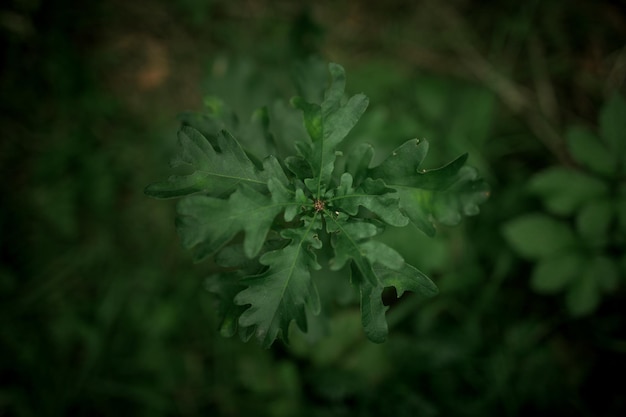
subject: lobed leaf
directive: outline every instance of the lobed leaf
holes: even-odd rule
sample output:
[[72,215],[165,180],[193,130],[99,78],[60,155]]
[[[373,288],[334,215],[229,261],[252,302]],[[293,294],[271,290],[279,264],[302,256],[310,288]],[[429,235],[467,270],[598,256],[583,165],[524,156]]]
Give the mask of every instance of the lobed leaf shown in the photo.
[[259,256],[264,253],[282,248],[286,242],[281,238],[272,238],[265,241],[259,254],[253,258],[249,258],[245,252],[243,242],[231,243],[220,250],[214,257],[215,264],[223,268],[234,270],[244,275],[255,275],[261,272],[265,268],[259,262]]
[[[292,100],[292,104],[303,112],[304,123],[311,140],[311,143],[302,143],[298,146],[299,154],[297,163],[291,157],[289,165],[297,167],[307,163],[311,174],[304,180],[310,191],[314,193],[316,198],[320,198],[329,187],[335,163],[337,147],[357,122],[368,106],[369,100],[362,94],[353,95],[346,103],[342,104],[345,87],[345,71],[339,64],[330,64],[331,82],[325,94],[324,101],[320,104],[308,103],[304,99],[297,97]],[[298,172],[303,172],[303,168],[298,168]]]
[[490,192],[488,184],[478,176],[478,172],[475,168],[468,166],[463,166],[457,172],[454,180],[448,188],[440,191],[430,191],[432,195],[430,210],[434,219],[443,224],[452,226],[458,224],[461,220],[463,216],[473,216],[479,214],[479,206],[487,200]]
[[[237,274],[231,273],[229,274],[226,273],[222,274],[216,274],[207,278],[205,282],[205,287],[208,291],[216,296],[218,302],[217,307],[217,313],[220,318],[219,328],[220,334],[224,337],[231,337],[236,334],[239,328],[238,324],[238,320],[241,314],[245,311],[245,307],[235,304],[233,300],[238,293],[245,289],[245,285],[241,284],[240,279]],[[246,337],[244,332],[242,339]]]
[[360,144],[349,153],[346,163],[345,171],[351,175],[356,186],[360,185],[362,182],[368,175],[369,166],[374,154],[374,148],[368,144]]
[[272,178],[268,183],[268,187],[270,190],[272,197],[272,201],[277,205],[285,208],[284,217],[285,221],[292,221],[296,216],[300,208],[304,205],[309,204],[308,200],[301,187],[297,187],[294,192],[291,187],[285,183]]
[[379,227],[367,221],[348,220],[347,216],[341,213],[335,217],[327,215],[326,230],[331,234],[331,241],[335,256],[329,263],[331,270],[339,270],[351,259],[359,271],[372,285],[378,285],[379,280],[373,268],[373,264],[381,264],[394,269],[401,268],[404,263],[403,258],[394,250],[381,242],[373,241],[369,239],[379,233]]
[[396,287],[398,298],[406,291],[416,292],[426,296],[431,297],[437,294],[438,290],[435,284],[423,273],[414,267],[405,263],[401,268],[397,269],[390,268],[381,264],[377,264],[374,268],[375,273],[379,279],[379,284],[373,285],[369,280],[361,280],[359,283],[361,299],[362,324],[369,339],[376,343],[381,343],[386,340],[388,332],[388,328],[385,316],[388,307],[383,304],[382,299],[382,293],[385,287]]
[[234,191],[238,184],[245,184],[259,191],[265,190],[267,181],[272,175],[280,175],[282,170],[276,160],[271,156],[267,162],[271,171],[259,171],[232,135],[224,130],[218,132],[215,138],[217,144],[213,145],[202,133],[190,126],[182,126],[178,133],[179,145],[181,149],[180,155],[172,161],[172,167],[186,166],[194,169],[191,173],[184,175],[173,175],[168,180],[152,184],[146,187],[145,192],[149,196],[157,198],[173,198],[201,192],[213,196],[220,196]]
[[267,234],[277,215],[284,210],[288,213],[293,213],[293,207],[300,207],[294,192],[289,193],[284,183],[273,177],[268,183],[269,188],[272,192],[271,197],[260,193],[250,187],[242,185],[226,200],[202,195],[193,195],[181,200],[177,206],[177,230],[181,238],[183,246],[188,249],[194,249],[194,260],[199,261],[214,253],[241,231],[245,231],[244,244],[244,252],[248,258],[254,258],[259,252],[266,239]]
[[335,194],[328,202],[333,204],[333,206],[344,211],[353,216],[357,215],[360,206],[364,207],[373,213],[377,215],[388,224],[400,227],[408,224],[408,218],[400,211],[398,203],[398,196],[394,194],[394,190],[386,187],[382,180],[373,180],[369,177],[356,189],[352,187],[352,176],[347,172],[342,175],[339,187],[336,189]]
[[457,225],[463,215],[468,216],[478,214],[480,205],[485,201],[489,194],[489,188],[485,181],[479,178],[477,172],[473,167],[464,166],[468,155],[463,155],[450,163],[440,168],[426,171],[419,169],[428,151],[428,142],[414,139],[404,143],[379,165],[369,170],[370,177],[382,179],[387,186],[396,190],[398,195],[400,208],[413,224],[428,235],[432,237],[435,233],[434,221],[449,225]]
[[419,182],[419,169],[428,152],[429,145],[426,140],[413,139],[406,142],[396,149],[379,165],[369,170],[369,177],[383,179],[387,185],[404,186],[413,186]]
[[261,247],[272,223],[282,207],[274,205],[269,197],[261,194],[248,187],[241,187],[226,200],[202,195],[190,196],[180,201],[177,206],[177,217],[176,228],[181,238],[183,247],[194,250],[194,260],[199,261],[214,253],[233,238],[239,231],[246,230],[245,245],[245,252],[250,257],[256,256]]
[[289,324],[294,320],[301,330],[306,331],[307,325],[305,309],[307,308],[315,314],[319,313],[320,305],[317,290],[311,278],[310,270],[321,268],[311,250],[321,248],[321,242],[314,231],[321,229],[321,220],[317,216],[307,222],[303,228],[283,230],[282,236],[291,242],[284,248],[266,253],[260,258],[260,262],[269,267],[265,272],[257,276],[246,277],[242,282],[248,287],[234,298],[235,304],[247,307],[239,319],[239,325],[250,329],[265,348],[269,347],[278,336],[288,341]]

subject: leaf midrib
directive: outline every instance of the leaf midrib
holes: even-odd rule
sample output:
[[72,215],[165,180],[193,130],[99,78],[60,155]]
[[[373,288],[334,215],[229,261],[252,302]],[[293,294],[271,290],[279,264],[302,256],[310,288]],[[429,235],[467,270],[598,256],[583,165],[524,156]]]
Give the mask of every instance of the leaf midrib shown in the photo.
[[277,274],[283,271],[288,270],[288,277],[285,282],[281,290],[278,304],[274,310],[274,312],[270,326],[272,326],[278,315],[279,323],[280,328],[280,315],[277,314],[280,305],[283,301],[286,290],[289,286],[289,282],[293,279],[295,266],[300,256],[302,250],[302,246],[313,227],[318,214],[316,212],[312,219],[310,224],[300,240],[297,247],[293,261],[289,267],[279,270],[273,274]]
[[221,178],[236,180],[242,182],[242,181],[265,185],[266,183],[265,181],[257,180],[251,178],[245,177],[241,177],[230,175],[220,174],[215,172],[203,170],[197,170],[197,172],[204,174],[207,176],[213,176]]

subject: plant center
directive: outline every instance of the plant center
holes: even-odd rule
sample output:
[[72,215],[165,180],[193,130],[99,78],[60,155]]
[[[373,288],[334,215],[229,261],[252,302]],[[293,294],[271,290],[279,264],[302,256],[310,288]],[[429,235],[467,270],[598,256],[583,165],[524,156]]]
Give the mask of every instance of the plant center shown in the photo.
[[325,206],[325,202],[323,200],[317,199],[315,200],[314,201],[314,208],[316,212],[320,212],[320,211],[324,210]]

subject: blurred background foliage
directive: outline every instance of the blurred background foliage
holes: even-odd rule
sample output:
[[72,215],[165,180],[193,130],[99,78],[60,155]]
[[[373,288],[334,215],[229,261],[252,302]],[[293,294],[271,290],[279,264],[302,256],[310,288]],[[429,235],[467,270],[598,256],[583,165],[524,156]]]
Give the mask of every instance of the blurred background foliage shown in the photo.
[[[0,5],[0,168],[2,173],[0,223],[0,416],[184,416],[207,415],[232,416],[380,416],[624,416],[626,400],[618,377],[626,374],[625,229],[624,80],[626,76],[626,4],[606,1],[411,1],[359,2],[354,0],[305,2],[258,0],[158,0],[82,2],[71,0],[8,0]],[[348,74],[348,92],[365,92],[372,104],[349,139],[348,146],[364,140],[374,144],[378,159],[409,138],[428,138],[432,147],[427,161],[433,168],[465,152],[491,185],[492,195],[479,216],[466,219],[459,227],[441,229],[433,240],[414,230],[389,230],[385,236],[410,262],[432,276],[442,292],[429,301],[409,294],[392,303],[388,316],[391,338],[383,345],[368,343],[360,327],[358,306],[336,311],[329,335],[315,344],[297,337],[289,347],[277,344],[270,350],[218,336],[215,303],[203,284],[213,264],[195,264],[180,247],[173,225],[173,204],[150,200],[141,193],[145,185],[169,174],[166,163],[175,148],[176,115],[185,110],[196,110],[217,97],[237,111],[244,123],[260,105],[271,104],[274,111],[289,111],[284,104],[295,93],[291,69],[313,56],[343,64]]]

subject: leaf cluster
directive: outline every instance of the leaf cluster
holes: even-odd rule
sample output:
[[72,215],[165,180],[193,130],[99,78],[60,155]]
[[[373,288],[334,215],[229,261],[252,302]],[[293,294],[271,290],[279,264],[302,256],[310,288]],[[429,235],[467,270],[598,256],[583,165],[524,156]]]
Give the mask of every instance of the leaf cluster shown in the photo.
[[626,101],[615,93],[600,111],[598,135],[586,127],[573,126],[566,133],[568,151],[577,165],[570,167],[551,167],[534,175],[528,183],[529,191],[540,198],[547,211],[526,214],[507,223],[504,228],[504,235],[515,250],[521,255],[536,262],[531,277],[531,286],[537,293],[548,294],[565,293],[567,310],[573,315],[578,316],[593,313],[599,304],[603,293],[610,293],[616,290],[619,284],[619,277],[626,275],[626,255],[623,250],[626,240],[626,142],[623,135],[626,130]]
[[[330,63],[330,81],[319,104],[297,96],[290,103],[302,113],[303,134],[290,138],[295,145],[295,154],[270,156],[260,160],[246,150],[230,131],[214,120],[200,129],[184,122],[178,133],[181,154],[173,160],[173,167],[186,167],[187,171],[146,187],[145,194],[158,198],[182,197],[177,206],[176,226],[184,247],[193,251],[196,261],[212,256],[223,271],[208,278],[208,288],[220,299],[221,333],[225,336],[239,335],[244,341],[254,337],[267,348],[279,337],[287,341],[291,322],[306,333],[310,318],[319,314],[323,306],[316,281],[324,276],[312,272],[322,270],[321,258],[327,258],[329,271],[345,271],[360,297],[362,324],[368,339],[383,343],[388,333],[382,294],[385,287],[395,287],[398,295],[410,290],[430,297],[438,292],[434,283],[418,269],[407,263],[395,249],[375,239],[386,227],[402,227],[411,224],[430,236],[434,236],[436,223],[457,224],[463,215],[474,215],[488,194],[487,186],[474,169],[465,165],[467,154],[438,169],[425,170],[420,167],[428,151],[428,141],[413,139],[404,143],[378,165],[371,167],[375,150],[368,144],[358,145],[344,156],[339,147],[368,107],[368,98],[362,94],[345,97],[345,71],[340,65]],[[265,109],[260,110],[264,117],[261,126],[268,141],[284,135],[272,133],[272,127],[290,124]]]

